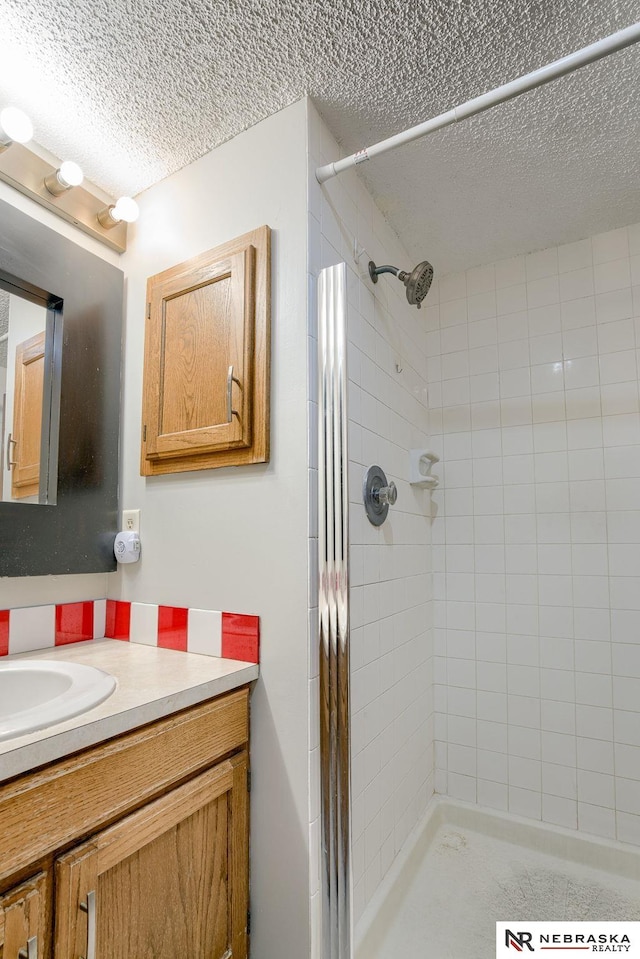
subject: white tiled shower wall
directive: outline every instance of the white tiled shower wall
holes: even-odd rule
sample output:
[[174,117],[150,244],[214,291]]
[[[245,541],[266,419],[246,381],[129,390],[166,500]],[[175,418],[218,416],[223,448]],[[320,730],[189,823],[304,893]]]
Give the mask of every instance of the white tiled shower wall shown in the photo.
[[640,416],[638,375],[640,351],[640,224],[440,279],[426,302],[431,443],[442,453],[442,487],[433,496],[437,513],[433,527],[437,791],[451,796],[625,842],[640,843]]
[[[315,396],[316,331],[315,289],[318,272],[323,267],[345,261],[348,267],[350,552],[354,918],[358,920],[408,835],[421,818],[433,793],[433,707],[429,493],[408,486],[408,449],[427,446],[426,366],[426,316],[407,305],[402,285],[392,276],[384,276],[374,289],[366,272],[369,258],[406,267],[414,266],[359,179],[354,174],[331,182],[321,190],[314,178],[315,167],[340,156],[338,146],[310,103],[309,208],[310,353],[310,396]],[[374,528],[365,517],[361,492],[365,468],[377,463],[398,486],[398,499],[383,527]],[[317,407],[310,403],[311,466],[310,487],[315,489]],[[312,627],[312,677],[317,686],[315,633]],[[310,533],[313,552],[317,533],[317,516],[313,513]],[[317,605],[315,572],[310,586],[310,607]],[[317,798],[312,817],[317,849]],[[354,259],[354,242],[367,251]],[[312,752],[312,769],[317,769],[317,753]],[[317,733],[311,745],[317,751]]]

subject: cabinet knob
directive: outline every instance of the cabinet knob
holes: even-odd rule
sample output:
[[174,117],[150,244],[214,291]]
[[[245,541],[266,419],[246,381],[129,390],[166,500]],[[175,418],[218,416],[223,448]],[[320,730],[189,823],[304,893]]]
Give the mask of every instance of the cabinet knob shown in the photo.
[[20,949],[18,953],[18,959],[38,959],[38,953],[37,936],[33,936],[27,940],[27,949]]
[[233,409],[232,396],[233,385],[234,381],[238,386],[242,386],[240,382],[234,375],[234,366],[230,365],[228,369],[227,382],[227,422],[231,424],[233,415],[238,415],[238,411]]
[[86,902],[81,902],[79,908],[83,911],[87,913],[87,948],[86,957],[81,957],[81,959],[96,959],[96,898],[95,889],[87,893],[87,898]]
[[8,471],[17,465],[17,462],[11,459],[11,447],[14,446],[14,452],[17,445],[17,441],[12,438],[12,434],[9,432],[7,441],[6,460],[6,467]]

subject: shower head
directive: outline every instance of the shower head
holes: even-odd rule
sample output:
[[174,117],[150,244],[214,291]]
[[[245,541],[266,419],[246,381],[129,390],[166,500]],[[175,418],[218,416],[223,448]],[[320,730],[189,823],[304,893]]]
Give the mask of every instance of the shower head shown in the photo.
[[377,283],[379,275],[383,273],[391,273],[405,284],[408,303],[415,306],[419,309],[430,288],[433,277],[433,266],[426,260],[419,263],[410,273],[389,265],[377,267],[373,261],[369,261],[368,268],[372,282]]

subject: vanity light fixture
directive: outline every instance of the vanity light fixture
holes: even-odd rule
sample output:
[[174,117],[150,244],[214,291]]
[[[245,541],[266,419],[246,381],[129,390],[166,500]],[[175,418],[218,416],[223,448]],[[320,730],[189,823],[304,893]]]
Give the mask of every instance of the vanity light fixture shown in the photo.
[[98,195],[94,188],[87,188],[82,172],[77,163],[70,161],[52,161],[44,156],[41,147],[27,143],[33,133],[31,121],[21,110],[10,106],[0,110],[0,180],[108,247],[120,253],[127,249],[127,225],[138,218],[138,206],[132,198],[124,197],[111,201],[103,194]]
[[6,107],[0,113],[0,152],[6,150],[13,142],[20,143],[25,143],[32,139],[33,133],[33,127],[30,119],[23,111],[15,107]]
[[60,196],[72,188],[81,185],[84,177],[81,169],[78,164],[72,161],[64,161],[59,168],[44,178],[44,185],[51,194],[55,196]]
[[121,222],[130,223],[134,222],[138,219],[139,213],[139,207],[135,200],[129,197],[120,197],[115,204],[107,206],[98,212],[97,217],[100,224],[106,229],[111,229]]

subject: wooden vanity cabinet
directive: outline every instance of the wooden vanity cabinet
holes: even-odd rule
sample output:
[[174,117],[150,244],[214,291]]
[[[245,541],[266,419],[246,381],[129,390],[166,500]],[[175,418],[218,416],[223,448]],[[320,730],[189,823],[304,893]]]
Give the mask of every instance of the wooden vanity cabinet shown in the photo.
[[50,905],[49,873],[42,871],[26,881],[10,889],[0,897],[0,959],[49,959],[50,955]]
[[8,869],[21,878],[32,862],[44,868],[25,881],[9,888],[0,899],[0,959],[173,959],[182,955],[198,959],[246,959],[248,947],[248,728],[247,689],[242,689],[121,737],[0,788],[0,818],[7,813],[8,830],[0,835],[0,888],[7,888]]
[[95,959],[172,959],[183,956],[217,959],[245,956],[246,919],[246,755],[242,753],[160,798],[56,860],[55,959],[73,959],[90,954],[93,941]]

